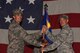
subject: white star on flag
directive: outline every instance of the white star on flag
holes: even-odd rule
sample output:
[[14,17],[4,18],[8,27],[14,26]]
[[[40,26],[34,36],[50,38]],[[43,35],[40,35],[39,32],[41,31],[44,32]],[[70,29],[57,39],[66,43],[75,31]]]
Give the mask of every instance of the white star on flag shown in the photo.
[[23,11],[25,10],[20,7],[18,8],[22,11]]
[[0,6],[0,8],[1,8],[1,7]]
[[3,8],[1,6],[0,4],[0,8]]
[[34,1],[36,0],[28,0],[29,2],[29,4],[34,4]]
[[6,5],[7,3],[11,4],[12,3],[10,2],[14,0],[8,0],[6,1]]
[[5,22],[7,22],[11,23],[12,18],[9,17],[9,14],[6,18],[5,16]]
[[33,17],[31,15],[29,19],[28,17],[27,19],[29,22],[27,23],[33,23],[34,25],[34,22],[35,18],[31,18]]

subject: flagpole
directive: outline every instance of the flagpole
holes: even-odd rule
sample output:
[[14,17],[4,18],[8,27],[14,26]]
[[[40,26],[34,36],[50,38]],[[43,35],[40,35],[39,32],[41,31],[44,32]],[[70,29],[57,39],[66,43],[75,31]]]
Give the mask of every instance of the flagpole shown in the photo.
[[[48,11],[48,5],[46,3],[44,6],[44,13],[47,9]],[[42,53],[44,53],[43,48],[43,46],[41,52]],[[44,37],[43,36],[43,38],[44,38]]]

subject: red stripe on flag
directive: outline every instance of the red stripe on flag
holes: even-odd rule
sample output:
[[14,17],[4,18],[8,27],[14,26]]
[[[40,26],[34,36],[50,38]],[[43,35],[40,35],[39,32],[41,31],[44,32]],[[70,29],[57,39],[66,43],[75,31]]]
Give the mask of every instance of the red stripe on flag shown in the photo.
[[74,42],[73,45],[72,45],[75,53],[80,53],[80,42]]
[[[71,13],[67,14],[64,14],[69,16],[69,23],[70,27],[80,27],[80,12],[79,14],[77,13]],[[58,17],[63,14],[58,14],[60,15],[49,15],[52,28],[59,28],[59,24]]]

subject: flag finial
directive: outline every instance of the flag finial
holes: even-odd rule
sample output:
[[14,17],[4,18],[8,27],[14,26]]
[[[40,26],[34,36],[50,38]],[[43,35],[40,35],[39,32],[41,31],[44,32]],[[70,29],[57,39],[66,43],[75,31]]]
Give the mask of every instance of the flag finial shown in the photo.
[[44,9],[47,9],[48,5],[46,3],[44,6]]

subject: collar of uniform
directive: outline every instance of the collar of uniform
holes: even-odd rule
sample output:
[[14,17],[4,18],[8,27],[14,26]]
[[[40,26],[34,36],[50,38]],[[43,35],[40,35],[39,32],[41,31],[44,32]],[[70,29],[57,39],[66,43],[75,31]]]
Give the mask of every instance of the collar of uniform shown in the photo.
[[69,26],[67,23],[66,25],[65,25],[61,28],[65,28]]
[[19,23],[17,23],[14,19],[12,22],[13,25],[19,25]]
[[14,24],[18,24],[19,25],[14,19],[12,22]]

